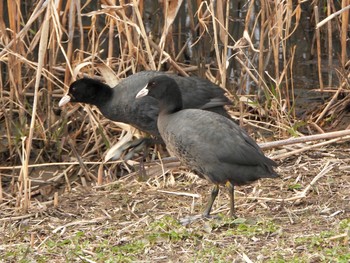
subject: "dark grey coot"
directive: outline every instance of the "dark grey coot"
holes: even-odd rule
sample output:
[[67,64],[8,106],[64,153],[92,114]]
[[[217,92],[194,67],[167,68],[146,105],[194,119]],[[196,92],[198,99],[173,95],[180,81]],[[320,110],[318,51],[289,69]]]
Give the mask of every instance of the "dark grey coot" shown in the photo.
[[[113,88],[97,80],[88,78],[83,78],[76,81],[71,84],[68,92],[59,102],[59,106],[63,106],[69,102],[76,102],[85,103],[97,106],[98,108],[105,117],[111,120],[125,123],[133,126],[156,137],[160,138],[157,126],[157,119],[159,111],[158,101],[154,98],[148,96],[141,99],[136,100],[135,96],[153,77],[166,75],[177,83],[180,89],[182,95],[184,108],[198,108],[216,112],[228,118],[230,117],[223,106],[231,103],[224,94],[224,90],[207,80],[196,77],[183,77],[173,74],[156,71],[144,71],[132,75],[126,78]],[[144,143],[149,144],[153,142],[152,140],[138,140],[129,145],[134,148],[140,143]]]
[[272,168],[278,165],[272,160],[266,157],[253,139],[235,123],[229,119],[215,113],[198,109],[183,109],[182,98],[181,93],[177,84],[173,79],[165,76],[158,76],[150,80],[147,86],[136,95],[136,98],[148,97],[152,97],[159,100],[160,111],[157,123],[159,131],[170,153],[178,157],[181,162],[201,177],[206,179],[215,184],[208,203],[204,211],[203,216],[209,216],[214,201],[219,191],[219,185],[228,185],[230,198],[230,215],[234,217],[234,185],[242,185],[254,181],[260,178],[274,178],[279,176]]

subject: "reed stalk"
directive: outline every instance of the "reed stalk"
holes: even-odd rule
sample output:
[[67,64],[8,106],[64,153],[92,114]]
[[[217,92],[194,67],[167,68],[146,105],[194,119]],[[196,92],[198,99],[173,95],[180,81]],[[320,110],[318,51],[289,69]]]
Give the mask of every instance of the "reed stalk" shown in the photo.
[[[121,161],[117,164],[101,164],[107,149],[123,136],[125,127],[108,121],[92,108],[74,104],[62,110],[57,108],[57,102],[72,81],[82,76],[96,77],[113,86],[121,79],[135,72],[143,70],[169,70],[184,76],[198,75],[220,85],[239,105],[241,124],[259,120],[259,126],[265,128],[273,127],[282,137],[297,121],[295,87],[294,83],[299,49],[294,37],[295,33],[302,29],[301,22],[305,23],[302,5],[291,1],[250,1],[244,2],[216,0],[200,1],[187,0],[169,1],[130,0],[72,1],[16,1],[0,1],[0,126],[3,135],[0,144],[0,171],[11,171],[0,175],[0,180],[11,187],[0,187],[0,202],[8,201],[8,190],[13,195],[18,209],[29,210],[33,193],[33,178],[46,173],[50,163],[70,163],[78,160],[78,165],[64,165],[58,168],[58,178],[66,184],[101,183],[105,180],[115,180],[122,174],[130,172],[129,167]],[[344,69],[349,60],[346,53],[349,0],[343,0],[340,7],[335,2],[327,1],[327,14],[320,13],[321,18],[328,19],[327,31],[322,29],[323,20],[318,24],[316,33],[319,85],[320,92],[324,90],[321,74],[321,56],[328,56],[328,67],[333,68],[337,66],[333,56],[340,58],[339,90],[335,90],[327,105],[310,117],[313,126],[322,131],[323,120],[346,108],[347,100],[337,101],[345,87],[348,75]],[[334,31],[339,31],[341,51],[337,52],[332,48],[337,40]],[[327,36],[327,51],[321,50],[323,36]],[[336,85],[337,81],[329,73],[328,86]],[[13,180],[9,183],[4,180],[11,176]],[[22,170],[12,169],[7,168],[19,166]],[[314,10],[312,14],[317,18],[318,11]],[[311,20],[308,28],[315,28]]]

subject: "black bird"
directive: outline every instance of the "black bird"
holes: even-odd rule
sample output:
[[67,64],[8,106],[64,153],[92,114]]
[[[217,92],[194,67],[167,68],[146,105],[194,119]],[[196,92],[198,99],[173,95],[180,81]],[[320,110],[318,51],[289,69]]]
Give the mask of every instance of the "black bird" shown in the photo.
[[[224,90],[207,80],[196,77],[183,77],[173,74],[169,74],[157,71],[144,71],[132,75],[126,78],[113,88],[97,80],[89,78],[83,78],[76,81],[71,84],[68,92],[59,102],[59,106],[62,106],[69,102],[77,102],[91,104],[97,106],[103,115],[110,120],[126,123],[131,125],[160,139],[160,137],[157,126],[157,119],[159,111],[159,107],[158,102],[155,98],[147,97],[137,100],[135,98],[136,94],[155,76],[161,76],[165,75],[174,80],[180,88],[182,95],[184,108],[198,108],[216,112],[224,116],[230,118],[223,106],[231,103],[224,94]],[[128,146],[124,146],[124,150],[143,144],[149,145],[154,141],[150,139],[144,139],[135,141]]]
[[152,97],[158,100],[160,109],[157,125],[160,133],[166,145],[169,152],[179,158],[182,163],[201,177],[206,179],[215,184],[211,196],[202,216],[209,217],[213,203],[219,191],[219,185],[228,185],[230,198],[230,215],[234,217],[234,185],[242,185],[254,181],[260,178],[274,178],[279,176],[272,168],[278,165],[272,160],[266,157],[253,139],[233,121],[216,113],[205,111],[198,109],[184,109],[182,97],[178,84],[172,79],[166,76],[157,76],[150,80],[148,84],[136,96],[136,98],[148,97]]

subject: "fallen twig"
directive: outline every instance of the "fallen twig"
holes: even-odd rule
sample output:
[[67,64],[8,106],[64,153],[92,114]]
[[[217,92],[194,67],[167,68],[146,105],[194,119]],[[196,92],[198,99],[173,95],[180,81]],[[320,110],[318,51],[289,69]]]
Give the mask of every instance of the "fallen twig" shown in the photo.
[[35,217],[37,215],[34,213],[32,214],[27,214],[19,216],[13,216],[2,218],[1,217],[0,222],[11,221],[26,219],[31,217]]
[[334,163],[330,165],[330,161],[328,161],[318,175],[313,178],[313,179],[309,184],[303,191],[298,193],[294,196],[289,198],[274,198],[254,197],[247,197],[247,199],[260,200],[270,201],[283,202],[290,201],[294,201],[305,198],[306,197],[308,192],[312,186],[314,186],[317,181],[328,173],[334,167]]
[[350,130],[341,130],[343,131],[328,132],[328,133],[312,135],[294,138],[290,138],[285,140],[274,141],[272,142],[260,143],[259,146],[264,150],[283,146],[288,145],[319,140],[329,139],[336,138],[344,137],[345,136],[350,135]]
[[84,220],[74,221],[58,227],[56,228],[51,232],[56,233],[59,231],[66,228],[66,227],[78,225],[95,224],[98,222],[107,220],[109,218],[107,217],[99,217],[92,220]]
[[338,141],[342,139],[343,138],[337,138],[330,140],[319,143],[312,145],[304,147],[300,149],[294,150],[289,152],[274,156],[270,157],[273,159],[281,159],[298,154],[299,154],[302,152],[317,148],[319,148],[326,145],[331,144]]
[[350,5],[347,6],[332,14],[324,19],[316,25],[316,29],[321,27],[322,26],[330,20],[334,18],[338,15],[339,15],[344,12],[348,10],[349,8],[350,10]]
[[199,194],[195,194],[183,192],[175,192],[171,191],[157,190],[158,192],[170,194],[182,196],[187,196],[195,198],[199,198],[200,196]]

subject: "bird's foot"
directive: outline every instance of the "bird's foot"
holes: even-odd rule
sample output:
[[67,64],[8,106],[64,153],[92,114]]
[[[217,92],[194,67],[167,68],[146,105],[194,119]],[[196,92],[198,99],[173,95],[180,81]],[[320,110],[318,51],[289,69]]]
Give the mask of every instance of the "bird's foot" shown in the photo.
[[157,143],[157,140],[152,138],[142,138],[130,141],[129,141],[117,147],[116,146],[116,145],[111,148],[107,153],[105,159],[106,161],[111,160],[116,160],[121,158],[126,161],[131,159],[138,153],[143,151],[145,156],[145,153],[151,145]]
[[216,219],[221,220],[222,218],[222,217],[218,215],[214,215],[200,214],[201,215],[188,216],[180,219],[180,224],[185,226],[198,220],[203,219]]

